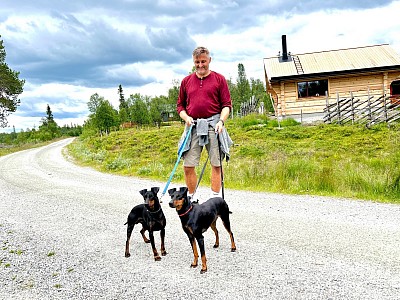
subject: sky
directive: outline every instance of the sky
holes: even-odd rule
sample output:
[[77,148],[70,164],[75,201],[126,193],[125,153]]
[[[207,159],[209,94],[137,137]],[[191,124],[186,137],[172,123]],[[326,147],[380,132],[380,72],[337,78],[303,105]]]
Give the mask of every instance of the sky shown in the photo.
[[0,128],[0,132],[21,131],[39,127],[49,104],[58,125],[83,125],[89,114],[87,105],[91,95],[96,93],[110,101],[117,110],[119,103],[118,87],[121,83],[126,98],[135,93],[153,97],[167,94],[174,81],[181,81],[193,68],[191,53],[196,46],[204,46],[210,49],[212,60],[209,68],[236,82],[239,63],[244,65],[247,78],[264,80],[263,58],[276,56],[282,49],[282,35],[286,35],[288,52],[297,54],[382,44],[389,44],[400,54],[400,1],[368,0],[307,0],[193,0],[189,1],[163,0],[80,0],[0,0],[0,33],[6,52],[6,62],[11,69],[20,72],[19,78],[25,80],[24,91],[20,96],[21,103],[16,112],[7,117],[8,128]]

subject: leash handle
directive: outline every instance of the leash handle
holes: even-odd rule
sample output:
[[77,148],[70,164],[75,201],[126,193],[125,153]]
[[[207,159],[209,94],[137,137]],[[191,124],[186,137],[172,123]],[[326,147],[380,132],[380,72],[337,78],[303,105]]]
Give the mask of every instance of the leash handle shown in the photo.
[[178,157],[174,167],[165,186],[163,191],[160,197],[160,201],[165,194],[171,181],[176,170],[179,164],[179,162],[183,153],[183,151],[186,145],[192,129],[194,125],[193,123],[192,123],[187,131],[184,141],[181,145],[178,151]]

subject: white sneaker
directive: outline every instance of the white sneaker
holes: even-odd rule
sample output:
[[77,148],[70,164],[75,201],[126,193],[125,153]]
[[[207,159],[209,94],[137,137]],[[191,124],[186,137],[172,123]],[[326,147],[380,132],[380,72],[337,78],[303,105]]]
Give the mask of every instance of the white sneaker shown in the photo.
[[221,197],[221,194],[218,192],[211,191],[210,198]]

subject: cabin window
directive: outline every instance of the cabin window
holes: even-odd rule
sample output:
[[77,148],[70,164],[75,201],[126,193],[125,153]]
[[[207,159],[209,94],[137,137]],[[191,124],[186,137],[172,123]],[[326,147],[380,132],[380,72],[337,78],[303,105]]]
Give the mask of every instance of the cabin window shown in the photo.
[[301,98],[308,97],[312,97],[325,96],[325,92],[328,91],[328,80],[318,80],[314,81],[300,82],[297,83],[298,91],[298,97]]
[[393,81],[390,86],[390,88],[391,96],[400,95],[400,80],[396,80],[398,81]]

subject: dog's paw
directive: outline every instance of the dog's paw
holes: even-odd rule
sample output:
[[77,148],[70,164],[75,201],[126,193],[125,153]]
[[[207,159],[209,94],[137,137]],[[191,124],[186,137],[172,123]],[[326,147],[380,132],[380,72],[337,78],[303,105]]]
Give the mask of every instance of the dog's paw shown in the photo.
[[163,256],[166,256],[167,254],[167,252],[165,250],[161,252],[162,257]]
[[191,268],[195,268],[199,265],[196,264],[193,264],[192,262],[191,267]]
[[156,261],[160,261],[161,259],[161,257],[159,256],[155,256],[154,259]]
[[127,258],[130,257],[130,253],[125,253],[125,257]]
[[235,248],[231,248],[231,252],[236,252],[236,246]]
[[200,274],[205,274],[203,273],[207,272],[207,268],[205,269],[201,269]]
[[219,244],[214,244],[213,248],[218,248],[219,246]]

